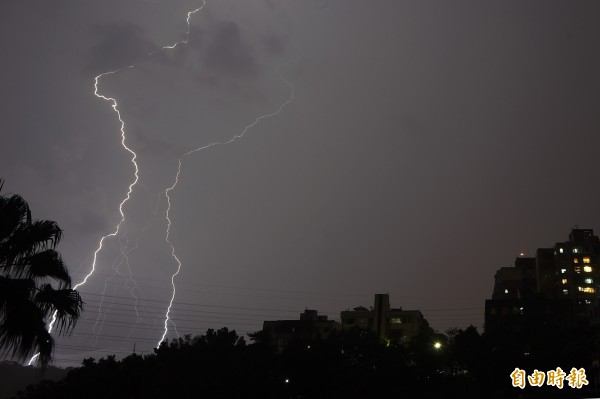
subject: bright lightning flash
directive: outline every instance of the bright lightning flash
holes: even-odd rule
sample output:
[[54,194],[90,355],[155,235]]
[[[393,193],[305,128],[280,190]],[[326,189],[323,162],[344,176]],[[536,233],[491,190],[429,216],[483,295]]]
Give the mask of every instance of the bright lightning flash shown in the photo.
[[[100,93],[98,89],[99,81],[103,76],[110,75],[118,72],[125,68],[119,69],[103,73],[95,77],[94,82],[94,95],[99,98],[111,103],[113,110],[116,114],[121,125],[120,129],[121,135],[121,144],[132,156],[131,161],[135,169],[134,176],[134,180],[129,186],[126,196],[119,205],[119,210],[121,218],[114,231],[102,237],[96,250],[93,257],[92,268],[82,281],[73,287],[74,290],[85,284],[93,274],[96,268],[97,257],[103,246],[104,242],[107,238],[117,236],[125,219],[123,208],[130,198],[134,187],[138,182],[139,178],[138,174],[139,170],[138,165],[136,161],[137,155],[133,150],[126,145],[126,139],[125,124],[121,116],[116,98],[108,97]],[[196,9],[188,12],[186,20],[187,27],[185,39],[163,47],[159,51],[167,49],[173,49],[180,44],[187,44],[189,39],[190,29],[190,19],[192,15],[200,11],[206,4],[206,0],[202,0],[202,5]],[[48,332],[51,333],[56,319],[57,312],[55,311],[52,316],[51,322],[49,323]],[[39,357],[39,352],[29,360],[28,365],[32,365],[35,360]],[[126,68],[135,68],[132,65]],[[153,55],[153,52],[148,55]]]
[[248,131],[263,119],[273,117],[279,114],[285,106],[293,101],[294,87],[281,73],[278,66],[275,69],[281,79],[290,89],[290,93],[288,98],[274,112],[257,117],[252,123],[248,125],[238,134],[226,141],[220,142],[213,142],[204,146],[199,147],[183,154],[178,161],[178,168],[173,185],[169,187],[165,190],[165,196],[167,200],[167,208],[165,214],[167,220],[166,241],[169,245],[171,249],[171,253],[177,264],[177,268],[171,279],[173,289],[171,299],[165,315],[165,319],[164,323],[165,329],[160,341],[156,344],[158,348],[164,340],[168,332],[168,324],[170,320],[170,313],[176,293],[175,278],[180,272],[182,265],[181,261],[176,255],[174,246],[169,239],[170,229],[172,223],[169,214],[171,207],[171,200],[169,194],[170,191],[174,190],[178,182],[181,171],[183,159],[187,156],[215,146],[230,144],[237,140],[242,138]]
[[[131,161],[134,166],[134,180],[129,186],[126,196],[119,205],[119,211],[121,218],[115,229],[115,231],[104,236],[100,239],[99,244],[93,256],[92,268],[82,281],[73,287],[74,290],[85,284],[95,271],[98,253],[102,250],[104,242],[107,238],[117,236],[125,219],[123,208],[125,204],[130,198],[134,187],[139,179],[138,175],[139,169],[136,160],[137,154],[126,145],[126,140],[125,125],[118,107],[117,99],[111,97],[107,97],[99,93],[98,88],[99,81],[101,77],[119,72],[116,70],[100,74],[94,78],[94,94],[95,96],[111,103],[111,106],[116,114],[120,123],[121,141],[122,146],[132,155]],[[51,333],[56,319],[57,310],[52,315],[52,320],[49,325],[48,332]],[[32,365],[39,355],[39,353],[31,358],[27,365]],[[133,68],[132,65],[127,68]]]

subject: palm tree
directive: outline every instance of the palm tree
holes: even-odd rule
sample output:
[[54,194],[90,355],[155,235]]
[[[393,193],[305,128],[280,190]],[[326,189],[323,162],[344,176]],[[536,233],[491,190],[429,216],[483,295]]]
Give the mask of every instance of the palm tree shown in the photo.
[[[26,201],[20,195],[0,196],[0,354],[21,360],[25,359],[34,353],[40,353],[36,361],[44,367],[50,363],[54,342],[45,325],[52,315],[56,317],[55,326],[60,334],[71,332],[83,307],[83,303],[77,291],[71,289],[71,280],[67,269],[55,248],[62,236],[62,231],[55,222],[44,220],[32,220],[30,210]],[[0,179],[0,191],[4,183]]]

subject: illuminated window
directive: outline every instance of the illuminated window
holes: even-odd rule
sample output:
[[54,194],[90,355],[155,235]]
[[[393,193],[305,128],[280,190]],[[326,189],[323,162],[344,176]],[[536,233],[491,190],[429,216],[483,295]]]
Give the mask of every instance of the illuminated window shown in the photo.
[[559,248],[559,252],[562,253],[563,253],[563,248]]
[[591,284],[593,283],[593,279],[591,278],[586,278],[584,281],[586,282],[584,283]]
[[504,291],[505,294],[509,293],[509,291],[510,290],[506,289]]
[[400,324],[402,323],[402,319],[400,318],[391,318],[390,322],[392,323],[390,324]]
[[573,263],[575,264],[579,263],[578,258],[573,258]]
[[578,248],[573,248],[572,252],[575,253],[579,253],[580,252]]
[[595,288],[591,287],[578,287],[578,290],[585,293],[595,293]]
[[568,289],[563,289],[562,291],[564,295],[567,295],[568,293]]
[[583,257],[583,263],[585,264],[589,264],[590,262],[590,257]]
[[574,267],[574,271],[579,274],[580,272],[581,274],[581,268],[579,266],[575,266],[577,267]]
[[563,285],[567,284],[568,280],[565,278],[562,279],[562,283]]
[[561,269],[561,274],[562,274],[566,273],[566,269],[562,268],[564,269]]
[[590,266],[584,266],[584,272],[592,272],[592,267]]

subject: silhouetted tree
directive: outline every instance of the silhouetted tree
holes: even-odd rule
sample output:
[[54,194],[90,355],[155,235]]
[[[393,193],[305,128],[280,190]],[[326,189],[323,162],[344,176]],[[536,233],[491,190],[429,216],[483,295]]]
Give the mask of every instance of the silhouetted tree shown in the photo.
[[[511,352],[508,346],[516,343],[512,337],[506,337],[506,341],[489,342],[490,337],[480,333],[472,326],[465,329],[453,329],[444,334],[428,331],[415,338],[407,345],[382,340],[372,332],[356,330],[335,332],[325,338],[313,340],[310,344],[299,341],[290,342],[285,350],[277,354],[261,343],[248,345],[235,332],[227,329],[209,330],[202,336],[187,336],[164,343],[151,354],[141,356],[135,354],[117,361],[114,355],[99,360],[85,359],[81,368],[73,369],[63,381],[32,386],[20,395],[20,399],[62,398],[114,399],[191,398],[258,398],[265,399],[341,397],[347,399],[362,399],[384,397],[437,398],[443,397],[476,398],[503,398],[514,397],[524,392],[528,398],[541,398],[557,392],[536,387],[522,391],[511,386],[508,373],[517,366],[531,371],[539,358],[535,352],[517,357],[522,346]],[[574,365],[586,365],[580,356],[595,334],[582,329],[575,338],[560,348],[575,349]],[[591,397],[589,390],[583,389],[572,393]],[[532,357],[530,365],[522,362]]]
[[[71,281],[68,271],[55,248],[62,236],[62,231],[55,222],[44,220],[33,220],[27,203],[20,195],[0,196],[0,350],[11,357],[22,360],[36,352],[39,352],[38,362],[45,367],[51,359],[53,340],[46,328],[46,322],[53,314],[57,315],[55,325],[60,333],[69,332],[74,326],[81,312],[83,303],[77,291],[71,289]],[[0,191],[4,183],[0,179]]]

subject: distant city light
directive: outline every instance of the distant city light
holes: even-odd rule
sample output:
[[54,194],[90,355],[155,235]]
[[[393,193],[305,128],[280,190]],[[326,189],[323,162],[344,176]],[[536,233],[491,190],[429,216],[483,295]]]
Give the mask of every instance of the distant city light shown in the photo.
[[439,341],[434,343],[434,347],[435,349],[439,349],[443,346],[442,345]]

